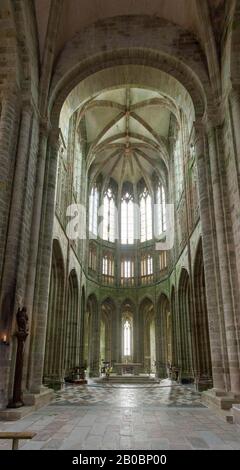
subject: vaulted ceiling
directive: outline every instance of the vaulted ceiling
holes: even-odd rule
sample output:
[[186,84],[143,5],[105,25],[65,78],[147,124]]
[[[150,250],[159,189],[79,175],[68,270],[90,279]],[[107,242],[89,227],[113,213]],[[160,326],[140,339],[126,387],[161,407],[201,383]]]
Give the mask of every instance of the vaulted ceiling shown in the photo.
[[[124,0],[91,0],[87,2],[84,0],[34,0],[35,6],[40,52],[41,57],[43,57],[45,41],[47,34],[47,29],[51,6],[57,9],[60,13],[60,20],[54,54],[58,56],[66,43],[78,32],[82,29],[87,28],[90,24],[101,20],[104,18],[109,18],[121,15],[148,15],[162,18],[178,25],[187,31],[194,33],[198,40],[204,44],[204,33],[199,15],[198,2],[201,10],[202,0]],[[222,13],[224,6],[225,0],[210,0],[209,3],[214,22],[214,26],[217,32],[222,29]]]
[[92,181],[97,179],[100,174],[105,178],[113,178],[118,184],[128,180],[135,183],[143,176],[146,182],[150,184],[151,177],[154,171],[163,176],[168,164],[168,142],[170,118],[171,114],[177,115],[176,105],[168,98],[158,92],[147,89],[126,86],[121,88],[108,90],[87,101],[78,113],[78,123],[79,129],[85,129],[85,137],[87,145],[87,163]]

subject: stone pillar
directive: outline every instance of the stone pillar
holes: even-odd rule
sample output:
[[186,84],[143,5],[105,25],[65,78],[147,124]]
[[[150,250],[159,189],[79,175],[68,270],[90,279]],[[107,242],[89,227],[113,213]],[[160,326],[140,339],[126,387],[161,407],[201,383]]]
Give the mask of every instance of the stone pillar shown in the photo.
[[[5,89],[2,96],[0,120],[0,187],[0,230],[1,234],[0,241],[0,275],[2,274],[4,261],[4,251],[5,253],[9,213],[11,201],[12,184],[16,154],[16,149],[18,134],[20,106],[18,90],[14,88]],[[7,396],[11,347],[1,346],[0,359],[0,367],[1,371],[0,378],[0,408],[4,408],[8,400]],[[13,308],[14,298],[12,294],[3,291],[1,285],[1,290],[0,303],[1,307],[0,312],[0,320],[1,332],[7,335],[9,341],[10,325],[9,318],[13,313]]]
[[212,364],[213,386],[217,393],[225,392],[227,385],[226,368],[224,362],[225,337],[222,328],[221,298],[219,294],[218,277],[218,269],[215,258],[215,226],[212,211],[210,184],[210,171],[208,163],[208,157],[207,138],[203,124],[195,124],[196,144],[196,159],[198,175],[198,180],[199,202],[201,222],[204,266],[206,289],[207,304],[209,331]]
[[158,307],[157,306],[157,310],[155,320],[155,332],[156,352],[156,377],[162,378],[160,377],[165,377],[165,375],[163,375],[161,365],[162,361],[161,352],[161,324],[160,315]]
[[[36,154],[38,142],[38,123],[31,103],[28,101],[22,104],[20,127],[16,157],[11,202],[9,212],[7,238],[5,247],[4,264],[2,274],[2,283],[1,288],[2,302],[2,309],[7,317],[8,333],[14,329],[13,315],[18,306],[22,305],[25,293],[29,246],[29,240],[31,228],[32,206],[36,168]],[[15,360],[16,346],[15,342],[11,342],[10,354],[12,357],[11,370],[8,377],[9,383],[7,388],[11,389],[13,385],[14,366]],[[7,306],[5,300],[8,299]]]
[[229,97],[229,101],[231,113],[232,126],[233,128],[235,144],[235,150],[237,154],[237,162],[238,176],[239,178],[240,162],[240,135],[239,131],[240,123],[240,86],[237,90],[237,88],[233,88],[230,92]]
[[179,356],[178,339],[179,329],[178,325],[177,312],[176,300],[175,295],[175,291],[171,294],[170,303],[171,318],[172,326],[172,339],[171,337],[172,345],[172,366],[176,368],[179,368]]
[[[234,244],[234,254],[236,258],[236,267],[238,278],[238,292],[240,285],[240,222],[239,224],[240,216],[240,87],[231,90],[228,101],[229,107],[229,120],[228,124],[231,129],[233,151],[229,153],[228,176],[229,185],[232,199],[231,204],[232,209],[231,212],[233,228]],[[230,132],[225,137],[226,140]]]
[[37,262],[38,268],[36,276],[35,293],[32,318],[32,326],[31,330],[32,340],[31,347],[28,380],[28,388],[31,393],[40,393],[42,384],[43,371],[45,351],[45,345],[47,321],[48,303],[50,279],[50,270],[52,254],[52,242],[53,226],[55,206],[55,194],[57,171],[57,162],[59,142],[58,135],[58,130],[54,130],[51,134],[48,144],[47,151],[43,201],[41,215],[41,226],[39,242]]
[[158,369],[158,376],[161,378],[166,378],[167,374],[167,368],[166,370],[167,360],[167,328],[166,319],[167,321],[166,314],[167,314],[166,307],[162,305],[161,310],[159,308],[158,319],[158,326],[159,344],[159,348]]
[[11,298],[8,315],[8,330],[11,326],[14,308],[17,278],[17,270],[21,270],[21,265],[19,262],[19,249],[21,229],[23,221],[23,211],[26,188],[26,179],[29,151],[30,134],[32,115],[32,111],[31,106],[27,103],[23,108],[21,118],[20,132],[17,151],[14,175],[14,179],[11,202],[10,213],[8,223],[7,241],[5,246],[4,263],[2,274],[1,291],[2,304],[2,309],[6,311],[3,305],[5,296]]
[[144,336],[143,327],[143,313],[140,308],[141,307],[137,307],[137,311],[136,309],[134,309],[133,316],[133,362],[136,363],[140,363],[143,365],[139,367],[139,372],[143,372],[144,364],[144,351],[143,344],[144,344],[143,340]]
[[[20,185],[20,181],[22,181],[22,189],[23,195],[22,208],[19,214],[19,223],[20,225],[19,240],[17,248],[19,263],[17,267],[16,282],[16,288],[15,311],[18,305],[19,299],[27,306],[29,320],[31,319],[32,303],[30,305],[26,303],[26,295],[31,282],[28,276],[29,268],[29,264],[31,260],[32,238],[31,238],[34,214],[34,199],[36,183],[38,149],[39,133],[39,124],[38,117],[34,109],[34,106],[28,105],[31,118],[31,123],[29,129],[25,128],[26,132],[29,131],[29,137],[25,150],[25,172],[22,166],[19,172],[17,189]],[[25,348],[23,374],[22,388],[25,389],[26,380],[26,371],[30,339],[30,336],[27,337]],[[19,204],[19,208],[15,209],[20,211],[20,202],[17,193],[16,197],[17,203],[15,207]],[[17,219],[14,215],[13,226],[13,232],[14,230],[14,224]]]
[[80,330],[79,334],[80,338],[79,339],[80,343],[79,356],[79,363],[80,367],[85,367],[84,360],[84,335],[85,321],[86,311],[85,298],[85,294],[83,297],[83,289],[82,291],[80,313],[80,321],[79,319],[80,326]]
[[230,264],[230,248],[229,244],[232,243],[232,230],[229,207],[228,206],[228,188],[226,184],[226,174],[224,149],[224,145],[222,136],[223,128],[222,124],[211,127],[208,131],[209,156],[211,172],[211,176],[213,195],[217,245],[223,303],[224,319],[227,345],[230,379],[231,392],[240,396],[240,375],[238,351],[238,341],[235,320],[235,311],[233,285],[234,266]]
[[94,307],[92,302],[91,309],[91,344],[89,345],[90,349],[90,367],[89,371],[90,377],[98,377],[99,375],[100,359],[100,310],[98,304],[94,302]]
[[117,363],[121,362],[121,331],[119,321],[120,312],[119,311],[119,306],[117,306],[117,308],[112,312],[111,331],[111,359],[114,363],[118,362]]
[[15,156],[18,134],[20,110],[20,102],[19,93],[17,89],[15,87],[4,90],[1,102],[0,125],[0,166],[1,170],[0,179],[0,198],[1,202],[0,207],[0,226],[1,230],[0,249],[0,273],[1,273],[4,260],[5,242],[6,231],[8,226],[8,219],[11,200],[12,181],[13,177],[15,160]]
[[[41,218],[43,195],[43,191],[45,171],[46,156],[48,135],[48,129],[46,123],[42,123],[40,126],[39,145],[37,163],[37,167],[35,183],[35,189],[33,205],[32,222],[30,241],[29,257],[28,262],[28,270],[25,294],[25,304],[27,308],[29,321],[29,330],[31,333],[31,321],[35,287],[35,283],[37,268],[38,247],[39,241]],[[27,388],[27,375],[29,356],[30,342],[27,340],[25,351],[26,359],[23,374],[23,388]]]
[[[116,326],[116,330],[114,336],[116,344],[115,351],[115,357],[114,357],[117,363],[121,363],[122,361],[122,313],[120,305],[118,305],[116,309],[116,320],[115,324]],[[114,371],[118,372],[119,372],[119,368],[118,371],[116,370]]]

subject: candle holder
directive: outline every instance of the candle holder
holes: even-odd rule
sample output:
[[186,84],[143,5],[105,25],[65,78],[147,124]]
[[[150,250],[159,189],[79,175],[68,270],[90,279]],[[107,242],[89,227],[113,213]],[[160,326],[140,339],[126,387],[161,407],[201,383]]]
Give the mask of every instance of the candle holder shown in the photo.
[[1,344],[5,346],[9,346],[9,343],[7,339],[7,335],[5,334],[4,334],[1,339]]

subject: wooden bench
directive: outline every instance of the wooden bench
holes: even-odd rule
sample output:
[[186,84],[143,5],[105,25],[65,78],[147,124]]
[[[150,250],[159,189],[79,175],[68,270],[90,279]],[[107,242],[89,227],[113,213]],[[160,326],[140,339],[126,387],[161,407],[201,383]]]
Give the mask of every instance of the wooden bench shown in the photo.
[[18,450],[18,446],[19,440],[24,439],[31,439],[37,434],[34,432],[29,432],[25,431],[27,432],[0,432],[0,439],[11,439],[13,440],[12,445],[12,450]]

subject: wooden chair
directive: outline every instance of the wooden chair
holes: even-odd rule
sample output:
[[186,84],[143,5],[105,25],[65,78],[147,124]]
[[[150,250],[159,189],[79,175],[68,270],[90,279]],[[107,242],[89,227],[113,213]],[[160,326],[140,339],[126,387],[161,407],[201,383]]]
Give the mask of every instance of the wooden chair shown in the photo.
[[12,450],[18,450],[18,446],[19,440],[27,439],[31,439],[37,434],[33,432],[29,432],[25,431],[27,432],[0,432],[0,439],[12,439]]

